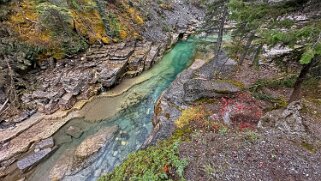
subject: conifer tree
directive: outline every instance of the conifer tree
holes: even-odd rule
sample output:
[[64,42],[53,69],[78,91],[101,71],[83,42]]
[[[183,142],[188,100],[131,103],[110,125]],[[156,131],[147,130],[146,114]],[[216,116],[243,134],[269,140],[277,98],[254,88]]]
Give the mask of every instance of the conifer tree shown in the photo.
[[315,6],[320,6],[321,2],[304,0],[294,0],[277,3],[257,2],[246,2],[242,0],[230,0],[229,5],[230,15],[231,13],[230,19],[236,22],[236,29],[233,36],[235,40],[243,40],[247,38],[243,52],[239,61],[242,63],[253,41],[255,41],[257,49],[254,54],[254,57],[257,58],[261,52],[261,48],[265,45],[269,47],[273,47],[277,45],[291,48],[297,54],[296,58],[298,63],[302,64],[302,68],[295,83],[292,94],[289,101],[290,102],[300,99],[301,85],[311,69],[313,67],[320,63],[321,49],[321,18],[309,18],[303,22],[295,19],[290,16],[304,10],[304,8],[311,8],[311,3]]

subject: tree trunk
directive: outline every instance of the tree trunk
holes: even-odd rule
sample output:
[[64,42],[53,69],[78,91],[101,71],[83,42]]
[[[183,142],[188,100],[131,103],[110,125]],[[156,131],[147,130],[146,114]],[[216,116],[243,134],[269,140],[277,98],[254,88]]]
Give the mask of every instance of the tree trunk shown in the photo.
[[218,36],[216,49],[215,51],[215,55],[216,57],[219,53],[221,49],[223,39],[224,31],[224,26],[227,18],[228,12],[228,8],[226,4],[224,4],[221,21],[220,20],[219,31]]
[[301,90],[302,84],[306,78],[311,68],[315,62],[316,62],[317,58],[315,58],[308,64],[304,65],[300,72],[300,73],[294,85],[292,93],[288,102],[289,103],[294,102],[292,101],[296,101],[300,99],[301,99],[302,94]]
[[[294,85],[293,91],[290,97],[289,102],[290,103],[297,100],[301,99],[301,90],[302,84],[305,79],[307,76],[307,75],[313,66],[314,66],[320,61],[321,57],[321,56],[315,56],[311,61],[311,62],[307,64],[302,68],[298,78],[297,79]],[[321,33],[320,33],[313,47],[315,48],[318,42],[320,42],[321,38]]]
[[242,65],[246,56],[248,53],[248,51],[250,47],[255,36],[255,33],[253,32],[252,31],[249,35],[249,37],[246,43],[243,54],[242,55],[239,62],[239,65]]
[[259,64],[259,60],[258,62],[259,59],[258,59],[263,47],[263,46],[262,42],[259,46],[260,47],[257,47],[254,55],[252,60],[252,64],[256,66],[260,65]]

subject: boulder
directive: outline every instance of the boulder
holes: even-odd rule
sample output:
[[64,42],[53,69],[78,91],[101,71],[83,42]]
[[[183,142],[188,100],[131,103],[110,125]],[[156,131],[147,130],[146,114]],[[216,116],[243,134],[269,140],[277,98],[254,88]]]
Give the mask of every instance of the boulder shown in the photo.
[[60,109],[64,110],[71,109],[72,107],[76,102],[76,98],[73,94],[69,93],[66,94],[60,99],[59,104]]
[[99,75],[101,79],[100,80],[100,81],[104,87],[109,87],[113,86],[116,82],[117,78],[117,70],[113,69],[115,70],[103,69],[100,73]]
[[99,80],[104,87],[108,88],[114,85],[125,71],[128,60],[124,61],[109,61],[105,62],[101,68],[102,68],[102,71],[98,74]]
[[35,145],[35,151],[38,150],[42,150],[47,148],[51,148],[54,147],[54,139],[51,137],[48,138],[43,140],[39,142]]
[[112,127],[108,127],[100,130],[95,134],[91,136],[86,139],[77,147],[75,151],[75,155],[78,159],[82,160],[87,158],[93,155],[98,152],[101,148],[107,145],[113,138],[115,134],[118,130],[118,126],[114,126]]
[[81,128],[75,126],[71,126],[67,128],[69,129],[66,130],[66,134],[67,134],[75,138],[78,138],[82,135],[83,131]]
[[234,94],[240,91],[240,88],[233,84],[229,82],[221,80],[207,80],[197,79],[193,79],[188,81],[184,84],[184,100],[190,102],[197,100],[201,98],[211,98],[216,97],[229,96]]
[[283,109],[274,110],[265,114],[259,122],[258,127],[263,129],[266,128],[275,128],[284,132],[293,134],[294,133],[301,133],[305,132],[305,128],[303,123],[303,119],[300,113],[300,111],[302,108],[300,102],[293,102],[288,105],[286,109],[281,110]]
[[24,171],[31,167],[32,167],[36,165],[43,159],[51,153],[52,153],[53,149],[51,148],[46,148],[44,149],[39,151],[35,153],[32,153],[26,157],[22,159],[17,162],[17,166],[20,170]]

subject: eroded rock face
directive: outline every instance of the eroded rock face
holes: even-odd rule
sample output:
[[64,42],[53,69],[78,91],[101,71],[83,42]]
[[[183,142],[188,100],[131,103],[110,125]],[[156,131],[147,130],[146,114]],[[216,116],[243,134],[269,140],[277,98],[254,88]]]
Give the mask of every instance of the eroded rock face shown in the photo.
[[100,131],[93,135],[89,137],[85,140],[76,148],[75,152],[75,156],[80,159],[84,159],[98,152],[102,147],[106,145],[113,139],[114,135],[118,130],[118,127],[116,126],[112,126],[114,127],[108,127],[100,130]]
[[120,79],[127,76],[132,77],[136,76],[145,70],[149,69],[156,59],[161,45],[166,46],[165,44],[156,44],[152,46],[153,43],[149,41],[142,41],[140,42],[134,42],[120,43],[111,45],[107,45],[100,47],[94,46],[87,50],[84,54],[68,59],[58,61],[51,69],[47,69],[32,76],[38,86],[34,91],[26,93],[22,96],[23,103],[31,107],[38,108],[38,111],[47,114],[51,114],[60,109],[65,110],[70,109],[75,104],[77,100],[88,98],[119,83]]

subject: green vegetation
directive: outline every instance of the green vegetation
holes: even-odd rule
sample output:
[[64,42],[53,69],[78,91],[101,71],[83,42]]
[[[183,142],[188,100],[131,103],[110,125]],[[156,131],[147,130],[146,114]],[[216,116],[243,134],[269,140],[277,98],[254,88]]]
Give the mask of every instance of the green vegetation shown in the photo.
[[[262,52],[263,44],[268,47],[283,46],[293,49],[292,53],[293,55],[289,61],[293,60],[302,65],[302,68],[293,85],[293,92],[290,98],[289,102],[300,99],[301,95],[301,88],[303,81],[307,78],[312,68],[320,64],[321,50],[321,19],[310,18],[305,21],[301,21],[291,18],[291,15],[294,15],[302,11],[305,6],[309,1],[305,1],[293,0],[288,2],[272,3],[265,2],[257,3],[252,3],[241,0],[230,0],[228,6],[230,12],[229,19],[237,23],[233,33],[233,42],[229,46],[231,54],[234,54],[234,57],[239,58],[239,63],[242,64],[245,58],[251,56],[254,63],[256,64]],[[321,3],[313,0],[310,2],[315,4],[317,7]]]
[[179,179],[183,180],[183,176],[184,170],[188,163],[186,159],[180,159],[179,154],[179,139],[171,139],[159,142],[156,146],[150,146],[145,150],[141,150],[137,152],[130,154],[127,160],[123,162],[120,166],[116,167],[113,172],[101,177],[98,181],[118,181],[122,180],[139,181],[147,181],[154,180],[152,181],[163,180]]
[[[49,57],[57,59],[61,59],[66,56],[70,56],[86,49],[89,45],[97,43],[111,43],[113,39],[119,41],[124,40],[128,38],[133,39],[137,38],[138,34],[138,27],[143,25],[144,21],[139,12],[134,7],[130,7],[127,1],[110,2],[106,3],[99,0],[73,0],[71,1],[63,0],[58,3],[54,1],[32,0],[22,0],[18,1],[14,1],[3,4],[0,9],[1,21],[2,25],[6,25],[6,27],[1,27],[0,30],[8,33],[12,35],[10,41],[25,45],[30,47],[37,56],[31,57],[23,57],[31,60],[42,60]],[[26,52],[22,49],[16,48],[14,52],[21,51]],[[0,54],[7,55],[7,51],[1,51]],[[5,48],[11,45],[3,45]]]

